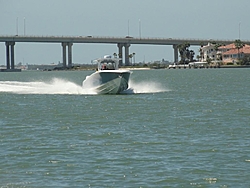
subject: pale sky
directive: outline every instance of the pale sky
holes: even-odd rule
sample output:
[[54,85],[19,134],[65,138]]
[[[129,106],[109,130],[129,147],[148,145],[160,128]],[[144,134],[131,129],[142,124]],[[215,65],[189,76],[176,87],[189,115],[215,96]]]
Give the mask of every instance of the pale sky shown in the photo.
[[[239,38],[239,34],[241,40],[250,40],[250,0],[151,0],[50,0],[0,0],[0,35],[23,35],[25,31],[26,35],[83,36],[111,36],[122,37],[128,35],[135,37],[139,37],[139,25],[141,25],[141,37],[172,38],[225,39],[229,39],[234,40]],[[30,64],[46,64],[62,62],[62,49],[61,44],[41,43],[16,43],[15,48],[15,63],[23,62]],[[73,63],[89,63],[93,60],[107,54],[118,53],[117,45],[112,44],[73,44]],[[136,53],[136,61],[151,61],[163,59],[173,61],[173,53],[172,46],[138,45],[131,45],[130,53]],[[5,50],[5,43],[0,43],[0,65],[4,65],[6,61]],[[196,55],[198,54],[197,47],[190,47],[196,51]]]

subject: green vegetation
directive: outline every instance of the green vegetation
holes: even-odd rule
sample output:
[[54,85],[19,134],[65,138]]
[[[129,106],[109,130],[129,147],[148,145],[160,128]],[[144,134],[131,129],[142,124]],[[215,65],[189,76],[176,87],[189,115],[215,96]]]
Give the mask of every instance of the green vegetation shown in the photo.
[[245,56],[240,59],[239,60],[239,65],[250,65],[250,55],[243,55]]
[[185,44],[180,44],[176,47],[178,48],[181,60],[180,59],[180,64],[189,64],[187,63],[192,62],[194,61],[194,57],[195,53],[193,50],[189,50],[190,44],[188,43],[183,43]]
[[239,50],[245,46],[245,44],[239,39],[237,40],[235,40],[234,44],[236,48],[238,51],[238,62],[240,65],[241,63],[240,64],[241,61]]

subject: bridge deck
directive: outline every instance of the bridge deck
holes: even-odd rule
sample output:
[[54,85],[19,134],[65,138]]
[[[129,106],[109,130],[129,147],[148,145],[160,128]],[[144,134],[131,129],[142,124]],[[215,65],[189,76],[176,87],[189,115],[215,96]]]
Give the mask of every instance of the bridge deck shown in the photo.
[[[53,43],[60,43],[64,42],[79,43],[103,43],[116,44],[120,43],[139,44],[161,45],[173,45],[177,44],[188,43],[191,45],[205,45],[210,42],[213,42],[219,44],[229,44],[234,42],[235,40],[212,39],[192,39],[164,38],[150,38],[128,37],[110,37],[88,36],[29,36],[25,35],[25,36],[20,35],[18,36],[13,35],[15,36],[7,35],[9,36],[0,36],[0,42],[32,42]],[[246,44],[250,44],[250,40],[242,40],[242,42]]]

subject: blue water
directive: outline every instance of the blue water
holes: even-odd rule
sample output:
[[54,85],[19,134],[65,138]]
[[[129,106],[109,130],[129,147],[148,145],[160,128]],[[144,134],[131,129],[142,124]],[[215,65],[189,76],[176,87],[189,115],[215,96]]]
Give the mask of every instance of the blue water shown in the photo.
[[250,136],[250,82],[249,69],[188,69],[186,70],[149,70],[133,71],[130,84],[130,92],[119,95],[94,95],[81,88],[82,81],[92,71],[75,71],[43,72],[30,71],[18,73],[0,73],[0,187],[137,187],[250,187]]

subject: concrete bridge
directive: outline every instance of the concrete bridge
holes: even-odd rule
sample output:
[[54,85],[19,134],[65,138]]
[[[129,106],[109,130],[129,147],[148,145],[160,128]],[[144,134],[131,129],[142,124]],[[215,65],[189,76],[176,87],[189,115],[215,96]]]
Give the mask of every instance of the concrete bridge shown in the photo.
[[[128,36],[124,37],[108,37],[86,36],[26,36],[28,35],[23,36],[19,35],[7,36],[0,36],[0,42],[5,42],[6,48],[6,65],[7,69],[14,69],[15,64],[14,57],[14,49],[15,43],[20,42],[46,43],[61,43],[62,47],[62,58],[63,66],[67,68],[67,51],[68,53],[68,67],[72,67],[72,47],[74,43],[101,43],[116,44],[118,48],[118,52],[119,58],[123,59],[123,46],[125,49],[125,65],[129,65],[129,48],[132,44],[155,45],[172,45],[174,53],[174,62],[178,62],[178,50],[177,46],[180,44],[187,43],[198,46],[207,44],[210,42],[214,42],[220,44],[229,44],[234,42],[236,40],[230,40],[208,39],[188,39],[166,38],[150,38],[132,37]],[[245,41],[241,41],[246,44],[250,44],[250,40]],[[123,64],[122,59],[119,64],[121,65]]]

